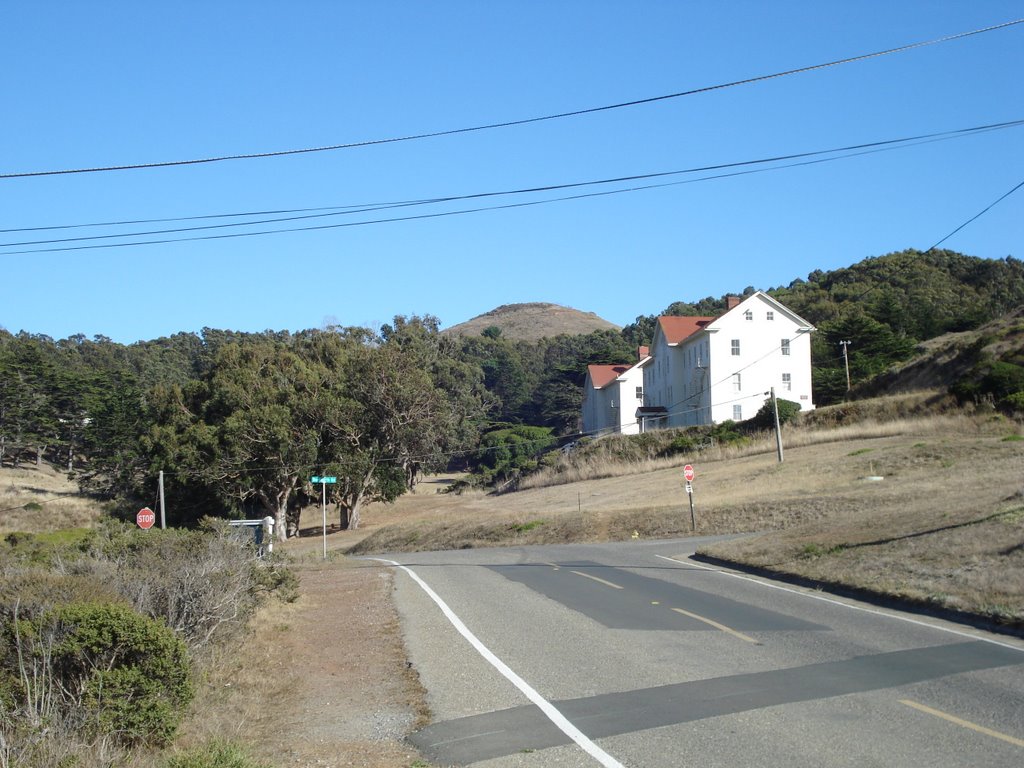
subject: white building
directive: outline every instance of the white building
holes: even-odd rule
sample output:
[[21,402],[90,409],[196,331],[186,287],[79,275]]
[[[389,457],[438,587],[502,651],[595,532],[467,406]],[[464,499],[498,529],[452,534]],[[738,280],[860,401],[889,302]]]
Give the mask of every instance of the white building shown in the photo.
[[584,388],[582,419],[582,431],[587,434],[619,433],[636,435],[640,430],[636,411],[644,404],[644,375],[642,367],[647,358],[648,347],[640,347],[638,351],[639,361],[632,365],[589,365]]
[[761,291],[744,298],[728,297],[726,312],[718,317],[659,316],[651,347],[640,347],[636,364],[592,365],[588,368],[583,400],[582,429],[587,434],[613,433],[635,434],[653,428],[676,427],[745,420],[756,415],[773,387],[778,398],[798,403],[804,411],[812,409],[810,335],[815,327],[783,305]]
[[640,429],[708,424],[752,418],[762,406],[770,389],[774,387],[777,398],[798,402],[803,410],[812,410],[810,338],[813,326],[780,303],[760,291],[745,298],[729,297],[726,312],[718,318],[659,316],[648,360],[639,365],[643,371],[644,408],[638,415]]

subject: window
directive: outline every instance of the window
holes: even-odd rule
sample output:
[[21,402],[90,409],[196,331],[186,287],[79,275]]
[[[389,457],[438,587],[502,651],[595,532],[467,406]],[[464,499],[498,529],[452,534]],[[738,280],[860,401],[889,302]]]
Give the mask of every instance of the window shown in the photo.
[[754,320],[753,319],[753,312],[749,309],[744,312],[744,316],[745,320],[750,321]]
[[641,386],[637,386],[636,389],[636,398],[642,401],[643,397],[643,387]]
[[742,421],[742,406],[738,404],[733,405],[733,421]]
[[733,388],[734,392],[741,392],[741,373],[736,373],[732,375],[733,384]]
[[740,339],[732,339],[731,342],[731,354],[734,356],[740,356]]
[[766,318],[769,322],[774,320],[774,312],[772,311],[767,311],[766,314]]
[[786,356],[790,356],[790,339],[781,339],[781,351],[782,355]]
[[782,388],[787,391],[791,391],[792,387],[791,374],[789,373],[782,373]]

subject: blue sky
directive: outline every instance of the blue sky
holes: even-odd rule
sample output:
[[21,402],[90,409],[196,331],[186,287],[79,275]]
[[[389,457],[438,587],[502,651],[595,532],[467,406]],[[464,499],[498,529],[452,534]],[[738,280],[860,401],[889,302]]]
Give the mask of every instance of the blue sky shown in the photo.
[[[1024,17],[1022,2],[811,2],[615,2],[599,0],[488,2],[58,2],[10,0],[0,25],[0,174],[148,163],[333,145],[449,130],[609,105],[741,80],[943,37]],[[252,331],[381,324],[397,314],[434,314],[447,327],[509,302],[548,301],[593,312],[621,326],[671,304],[753,287],[765,289],[907,247],[925,249],[1024,180],[1024,126],[827,162],[701,182],[701,173],[659,180],[691,183],[598,197],[400,222],[238,238],[52,252],[43,249],[155,238],[0,246],[0,327],[54,336],[104,335],[125,343],[209,327]],[[945,43],[800,74],[627,108],[507,128],[318,153],[141,170],[0,179],[0,230],[417,200],[664,172],[856,145],[1024,119],[1024,24]],[[1024,258],[1024,194],[1021,189],[942,245],[972,256]],[[102,235],[237,221],[223,220],[0,233],[0,243]],[[346,221],[438,213],[565,196],[556,192],[348,215]],[[338,216],[273,226],[337,224]]]

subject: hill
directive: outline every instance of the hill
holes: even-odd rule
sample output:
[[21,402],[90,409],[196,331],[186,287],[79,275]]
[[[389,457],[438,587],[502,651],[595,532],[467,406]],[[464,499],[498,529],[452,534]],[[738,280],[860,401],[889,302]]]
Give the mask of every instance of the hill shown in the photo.
[[951,390],[963,400],[987,398],[994,402],[999,402],[1019,391],[1024,383],[1024,307],[1020,307],[973,330],[947,333],[920,343],[916,348],[914,357],[902,364],[895,366],[854,389],[854,395],[859,397],[889,394],[939,387]]
[[561,335],[582,335],[601,330],[620,330],[620,327],[591,312],[585,312],[556,304],[535,302],[504,305],[469,320],[446,329],[442,333],[446,335],[479,336],[487,329],[493,327],[500,329],[502,336],[513,340],[536,341],[542,338],[551,338]]

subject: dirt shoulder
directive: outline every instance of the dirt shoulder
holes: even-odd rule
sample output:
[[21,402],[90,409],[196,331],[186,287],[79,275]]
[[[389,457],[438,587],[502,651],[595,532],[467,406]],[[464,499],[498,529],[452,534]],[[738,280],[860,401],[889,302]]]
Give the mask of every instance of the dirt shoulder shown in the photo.
[[403,741],[406,734],[426,721],[425,695],[414,672],[408,669],[397,616],[391,599],[392,575],[390,569],[352,563],[299,565],[300,597],[294,604],[271,604],[261,611],[239,652],[219,661],[200,691],[200,707],[183,737],[182,744],[222,737],[243,745],[252,755],[276,767],[321,768],[352,766],[359,768],[408,768],[419,763],[421,757]]

